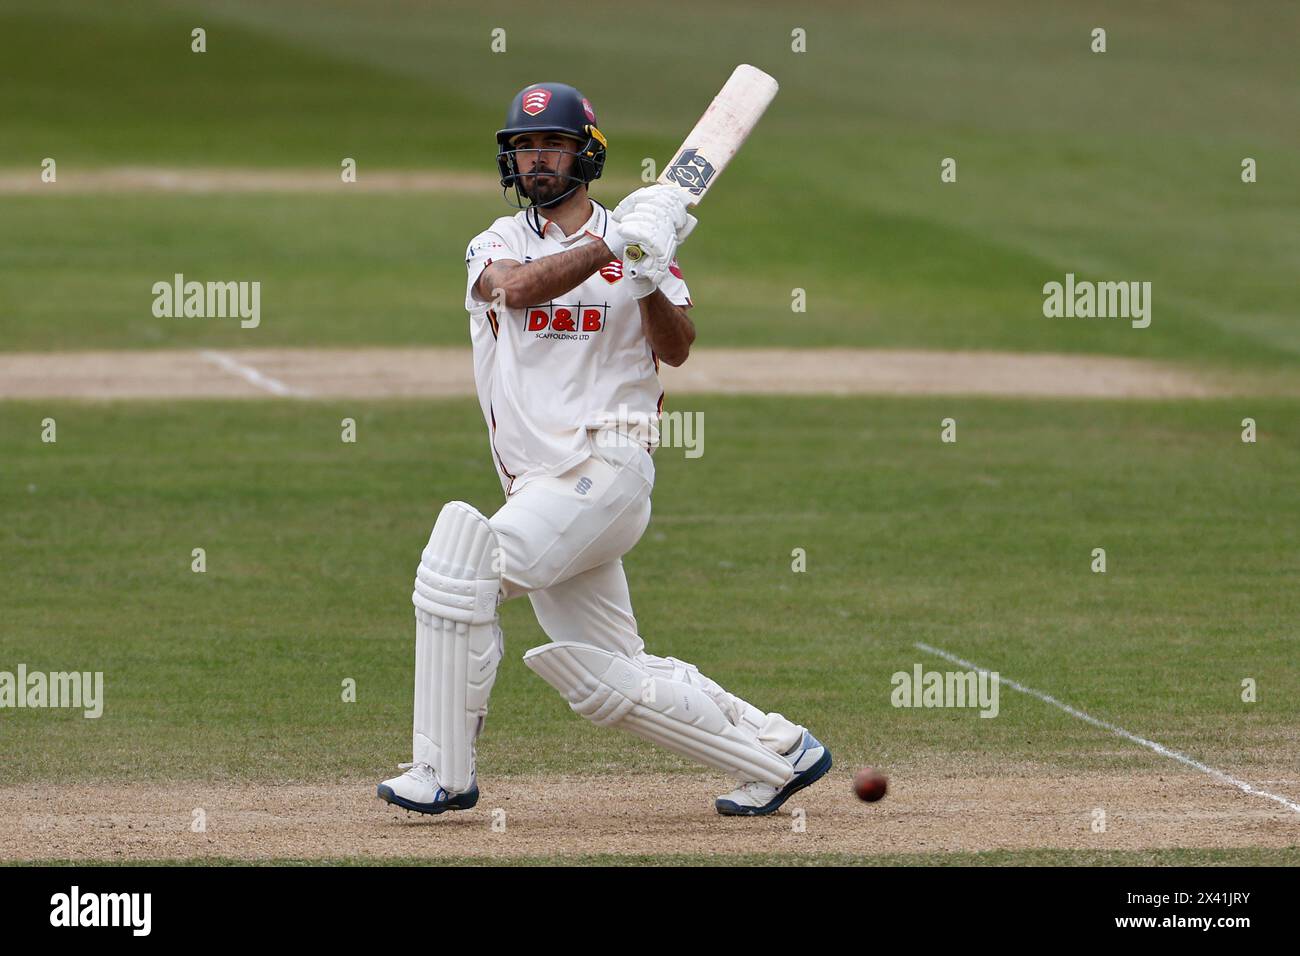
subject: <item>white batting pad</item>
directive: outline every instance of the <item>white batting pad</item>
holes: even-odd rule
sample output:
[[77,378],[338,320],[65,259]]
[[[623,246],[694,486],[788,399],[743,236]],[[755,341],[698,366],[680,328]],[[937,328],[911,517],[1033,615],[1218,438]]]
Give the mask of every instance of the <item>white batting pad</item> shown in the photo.
[[413,597],[416,619],[416,662],[413,761],[432,764],[443,787],[454,793],[469,790],[474,771],[474,740],[480,730],[502,652],[501,634],[496,620],[500,575],[496,569],[497,539],[486,518],[469,504],[454,501],[443,506],[418,566]]
[[747,781],[763,781],[779,788],[792,778],[791,763],[759,743],[752,728],[734,725],[707,694],[688,680],[653,673],[631,658],[577,642],[555,642],[528,650],[523,662],[561,693],[575,712],[600,725],[617,726],[672,751]]

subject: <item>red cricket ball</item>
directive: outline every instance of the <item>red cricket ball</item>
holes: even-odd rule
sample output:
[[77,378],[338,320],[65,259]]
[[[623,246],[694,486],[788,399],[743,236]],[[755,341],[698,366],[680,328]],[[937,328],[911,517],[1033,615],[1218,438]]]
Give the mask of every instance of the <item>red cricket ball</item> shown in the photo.
[[853,790],[862,801],[873,802],[880,800],[887,793],[888,781],[886,776],[870,767],[864,767],[856,772],[853,779]]

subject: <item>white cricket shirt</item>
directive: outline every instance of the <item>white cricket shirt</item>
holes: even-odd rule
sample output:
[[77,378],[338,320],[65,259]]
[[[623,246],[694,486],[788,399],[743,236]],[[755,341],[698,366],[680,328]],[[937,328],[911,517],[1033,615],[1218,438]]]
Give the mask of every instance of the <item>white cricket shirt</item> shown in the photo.
[[[657,424],[664,395],[657,376],[658,362],[642,330],[639,308],[622,276],[622,263],[613,260],[567,294],[522,308],[496,308],[476,296],[474,287],[485,268],[496,260],[524,263],[604,238],[609,212],[593,199],[591,218],[571,236],[565,236],[559,224],[527,210],[499,219],[470,242],[466,254],[468,273],[466,307],[470,314],[476,388],[489,433],[494,462],[508,496],[536,478],[561,474],[585,460],[592,452],[586,429],[617,422]],[[659,289],[676,305],[690,305],[689,292],[675,261]],[[653,450],[658,428],[646,427],[647,447]]]

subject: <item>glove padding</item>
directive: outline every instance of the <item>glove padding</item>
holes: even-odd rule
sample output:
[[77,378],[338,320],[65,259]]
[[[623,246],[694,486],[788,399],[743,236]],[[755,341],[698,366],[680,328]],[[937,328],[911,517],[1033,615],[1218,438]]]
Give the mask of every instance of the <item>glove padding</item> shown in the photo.
[[611,213],[611,218],[620,223],[628,216],[636,212],[651,212],[664,217],[672,224],[678,245],[684,242],[699,221],[687,212],[688,196],[684,191],[675,187],[657,183],[637,190],[625,197]]
[[640,205],[627,215],[619,225],[620,232],[629,245],[634,244],[639,245],[643,259],[633,260],[625,253],[626,273],[642,273],[641,261],[646,258],[670,261],[675,254],[678,244],[675,231],[671,222],[661,211],[649,206]]
[[[647,255],[634,264],[624,263],[624,275],[634,299],[640,300],[653,293],[660,285],[669,272],[669,264],[671,260],[656,256],[652,258]],[[629,269],[630,264],[635,273]]]
[[603,239],[615,260],[622,260],[625,255],[626,247],[630,241],[624,235],[619,225],[612,217],[608,219]]
[[652,293],[666,277],[677,246],[676,238],[670,224],[659,217],[644,213],[634,212],[627,217],[619,228],[626,243],[639,245],[642,255],[635,263],[624,255],[623,274],[629,285],[634,298],[640,299]]

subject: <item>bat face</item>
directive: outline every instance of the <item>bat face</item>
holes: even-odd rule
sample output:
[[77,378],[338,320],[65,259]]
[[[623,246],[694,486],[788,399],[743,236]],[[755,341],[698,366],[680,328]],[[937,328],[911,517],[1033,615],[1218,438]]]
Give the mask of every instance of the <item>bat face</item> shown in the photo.
[[692,205],[697,204],[727,166],[774,98],[778,90],[776,79],[748,64],[738,66],[687,137],[671,162],[659,178],[658,182],[677,186],[692,195]]
[[702,195],[709,185],[715,174],[715,170],[712,164],[694,148],[686,148],[676,157],[664,174],[665,182],[674,184],[697,196]]
[[[689,205],[697,205],[734,156],[778,92],[777,80],[747,63],[738,66],[687,137],[669,165],[658,178],[659,183],[675,186],[690,195]],[[632,244],[626,248],[625,257],[629,263],[628,274],[634,277],[640,273],[632,263],[639,261],[643,253],[638,245]]]

